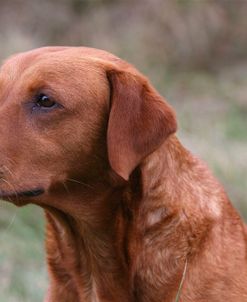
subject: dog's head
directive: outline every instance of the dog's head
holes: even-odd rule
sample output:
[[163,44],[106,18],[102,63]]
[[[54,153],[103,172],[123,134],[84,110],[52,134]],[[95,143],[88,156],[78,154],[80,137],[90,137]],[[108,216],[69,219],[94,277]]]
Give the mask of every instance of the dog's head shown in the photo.
[[165,141],[168,136],[176,131],[176,120],[172,109],[151,86],[147,80],[132,66],[108,53],[98,50],[86,48],[62,48],[43,48],[14,56],[5,62],[0,71],[0,196],[15,202],[33,200],[42,201],[43,196],[49,196],[52,191],[66,185],[68,180],[98,180],[111,170],[127,181],[131,173],[141,162],[148,155],[154,151]]

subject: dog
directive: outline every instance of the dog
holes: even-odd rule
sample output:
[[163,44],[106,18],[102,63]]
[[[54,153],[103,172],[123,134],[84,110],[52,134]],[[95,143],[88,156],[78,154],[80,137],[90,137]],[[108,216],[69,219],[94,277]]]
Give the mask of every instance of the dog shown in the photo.
[[46,249],[50,283],[45,302],[168,302],[247,302],[247,269],[246,228],[240,217],[231,204],[224,190],[203,162],[186,150],[176,137],[177,122],[174,111],[152,86],[146,78],[130,64],[105,51],[81,47],[45,47],[13,56],[4,62],[0,74],[0,198],[20,206],[32,203],[44,208],[46,218]]

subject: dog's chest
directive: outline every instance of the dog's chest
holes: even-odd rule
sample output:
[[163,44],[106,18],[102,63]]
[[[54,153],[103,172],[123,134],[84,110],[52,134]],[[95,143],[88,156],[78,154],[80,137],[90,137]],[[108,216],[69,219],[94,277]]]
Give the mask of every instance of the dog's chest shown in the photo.
[[92,283],[92,291],[91,295],[92,299],[91,297],[91,302],[101,302],[99,297],[98,294],[97,288],[95,282],[95,280],[93,280]]

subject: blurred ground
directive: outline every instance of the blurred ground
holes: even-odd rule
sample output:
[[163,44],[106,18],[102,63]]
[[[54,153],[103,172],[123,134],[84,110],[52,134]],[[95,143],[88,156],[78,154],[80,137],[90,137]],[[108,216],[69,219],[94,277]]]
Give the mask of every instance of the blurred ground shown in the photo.
[[[109,0],[45,0],[41,1],[25,0],[0,0],[0,60],[13,53],[45,45],[83,45],[106,49],[133,63],[150,78],[156,88],[166,97],[176,110],[179,121],[179,137],[188,148],[205,160],[225,187],[233,203],[241,213],[247,220],[247,199],[246,195],[247,181],[247,30],[247,1],[243,0],[228,1],[190,0],[172,1],[156,0],[152,1],[144,0],[127,1]],[[0,302],[42,302],[42,296],[47,285],[43,248],[44,226],[42,211],[33,206],[18,209],[1,201],[0,206]]]

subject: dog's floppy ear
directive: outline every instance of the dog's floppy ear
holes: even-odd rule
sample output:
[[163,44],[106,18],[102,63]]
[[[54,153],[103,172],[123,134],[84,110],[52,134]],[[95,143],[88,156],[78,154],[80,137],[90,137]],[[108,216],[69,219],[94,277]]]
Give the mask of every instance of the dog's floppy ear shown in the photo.
[[140,163],[144,158],[158,148],[165,140],[168,136],[176,131],[177,125],[175,115],[171,108],[154,89],[145,78],[140,75],[125,71],[112,70],[107,73],[111,88],[111,107],[108,125],[107,139],[108,155],[111,168],[119,175],[127,181],[131,173]]

